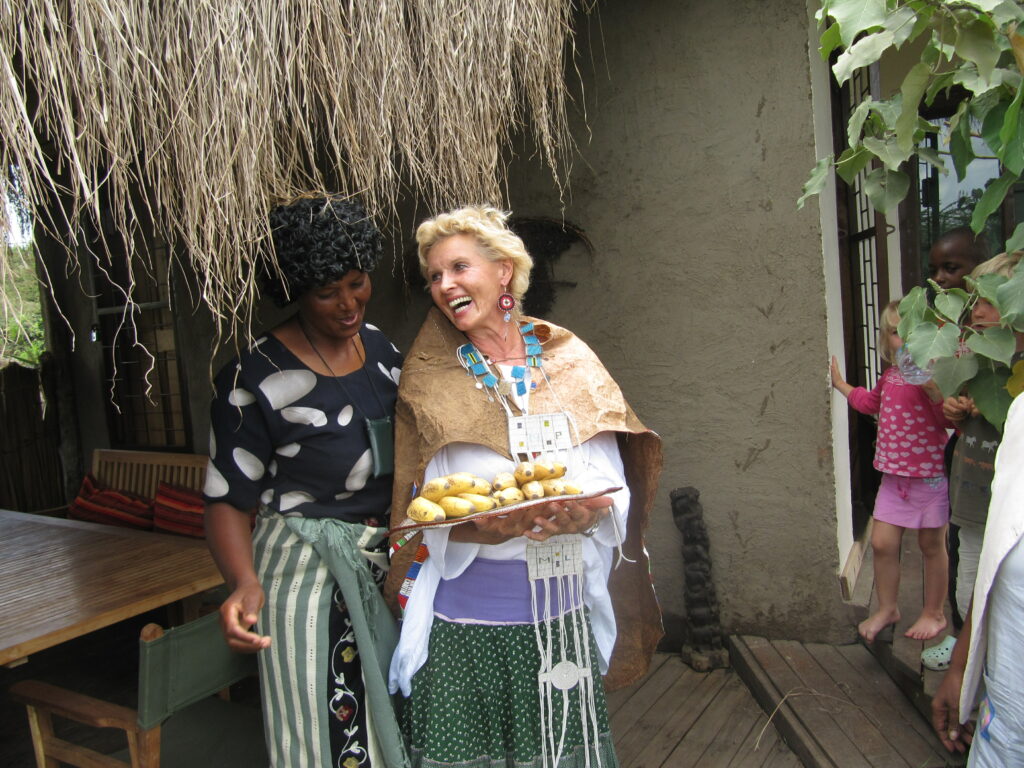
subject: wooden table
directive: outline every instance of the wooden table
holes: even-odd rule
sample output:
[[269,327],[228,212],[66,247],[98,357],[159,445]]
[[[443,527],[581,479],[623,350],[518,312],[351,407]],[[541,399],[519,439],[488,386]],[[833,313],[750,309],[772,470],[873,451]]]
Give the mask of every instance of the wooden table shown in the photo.
[[10,664],[38,651],[217,586],[224,583],[203,540],[0,510],[0,665]]

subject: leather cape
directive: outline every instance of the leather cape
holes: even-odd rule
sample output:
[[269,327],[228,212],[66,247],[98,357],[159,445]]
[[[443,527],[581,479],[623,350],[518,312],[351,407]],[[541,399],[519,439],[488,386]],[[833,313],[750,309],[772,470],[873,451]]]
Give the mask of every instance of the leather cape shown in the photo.
[[[568,410],[575,418],[581,442],[603,431],[616,432],[631,497],[623,554],[627,557],[611,573],[609,584],[617,624],[617,640],[604,685],[610,690],[631,684],[646,673],[652,655],[663,633],[660,610],[653,589],[649,560],[643,541],[663,462],[660,436],[644,427],[624,399],[620,389],[590,348],[566,329],[539,320],[523,318],[535,324],[535,332],[543,347],[543,368],[553,387],[542,381],[530,396],[530,412],[541,413]],[[468,341],[437,308],[432,307],[404,362],[396,408],[395,441],[395,476],[391,528],[403,522],[414,484],[421,487],[426,464],[443,447],[454,442],[476,443],[510,458],[506,414],[497,401],[489,401],[485,390],[478,390],[456,357],[457,348]],[[384,593],[388,603],[397,614],[397,596],[421,538],[419,534],[394,554]]]

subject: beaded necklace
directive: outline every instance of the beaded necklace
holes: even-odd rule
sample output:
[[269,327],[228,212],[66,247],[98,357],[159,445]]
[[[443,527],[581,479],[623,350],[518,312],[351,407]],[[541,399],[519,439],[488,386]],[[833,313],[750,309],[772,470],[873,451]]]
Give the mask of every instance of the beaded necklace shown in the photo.
[[[537,386],[536,382],[531,381],[528,389],[526,380],[530,368],[538,368],[543,372],[542,350],[540,342],[534,332],[534,323],[522,322],[518,328],[525,344],[525,365],[512,365],[509,379],[495,374],[491,367],[491,360],[485,356],[470,342],[457,348],[457,356],[461,365],[466,369],[468,375],[476,378],[475,385],[477,389],[488,390],[488,399],[493,402],[495,395],[507,413],[511,416],[512,412],[507,399],[515,390],[515,395],[522,399],[530,390],[535,390]],[[525,412],[527,408],[523,407],[519,409]]]

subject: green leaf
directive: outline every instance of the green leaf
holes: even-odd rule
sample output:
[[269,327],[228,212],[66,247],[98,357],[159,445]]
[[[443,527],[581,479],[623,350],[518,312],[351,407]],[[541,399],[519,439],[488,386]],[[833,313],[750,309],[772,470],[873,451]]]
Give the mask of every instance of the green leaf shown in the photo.
[[933,380],[939,388],[945,397],[955,396],[961,391],[964,383],[974,377],[978,370],[978,361],[974,354],[968,352],[958,356],[938,358],[932,366]]
[[935,308],[939,314],[954,323],[958,322],[967,302],[955,294],[943,292],[936,295],[935,300]]
[[1008,191],[1020,175],[1007,171],[1002,174],[999,178],[991,182],[976,205],[972,215],[971,226],[975,233],[981,232],[989,216],[997,210],[1002,203]]
[[1007,109],[999,134],[999,140],[1002,145],[1002,150],[999,156],[1008,170],[1019,175],[1024,169],[1024,124],[1024,117],[1021,113],[1021,105],[1024,94],[1024,87],[1018,89],[1015,97]]
[[980,276],[976,279],[968,278],[978,296],[994,304],[998,303],[997,294],[997,289],[1009,279],[1004,276],[997,274],[986,274]]
[[819,50],[822,60],[827,61],[832,53],[841,43],[839,26],[836,24],[832,24],[821,34]]
[[885,24],[887,15],[886,6],[886,0],[835,0],[828,5],[827,13],[836,21],[840,28],[842,41],[845,46],[850,46],[861,33]]
[[999,102],[992,107],[987,113],[982,123],[981,132],[982,138],[994,154],[998,154],[1002,148],[1002,143],[1000,136],[1009,106],[1009,102]]
[[980,18],[976,18],[959,27],[957,37],[954,46],[956,53],[963,59],[974,63],[977,67],[979,75],[985,82],[989,81],[991,74],[999,59],[1000,50],[996,42],[991,24]]
[[802,209],[807,199],[820,193],[825,186],[832,163],[832,156],[830,155],[819,160],[813,169],[808,179],[804,184],[802,188],[803,193],[797,202],[798,209]]
[[[915,38],[924,27],[920,23],[926,9],[930,17],[931,9],[925,6],[920,9],[913,8],[909,5],[904,5],[891,12],[885,22],[885,28],[893,33],[893,44],[897,49],[908,40]],[[927,18],[923,22],[927,25]]]
[[1024,270],[1018,266],[1010,278],[996,288],[996,299],[992,302],[999,311],[1003,322],[1015,328],[1024,328]]
[[968,393],[973,399],[982,416],[1001,431],[1012,399],[1006,387],[1010,374],[1009,369],[999,366],[981,365],[976,375],[967,385]]
[[926,104],[931,105],[939,92],[943,90],[948,90],[954,83],[954,79],[955,73],[951,71],[942,73],[934,77],[926,90],[925,97]]
[[991,93],[1001,85],[1015,86],[1020,81],[1020,74],[1001,68],[997,68],[990,73],[988,78],[983,78],[979,73],[976,66],[972,64],[967,64],[955,70],[953,79],[955,83],[961,84],[977,96]]
[[[958,122],[955,129],[951,132],[949,148],[958,181],[963,181],[966,175],[966,171],[969,164],[975,157],[970,134],[970,121],[968,117]],[[961,103],[961,107],[966,107],[966,101]]]
[[1006,252],[1011,253],[1014,251],[1024,249],[1024,223],[1017,225],[1013,233],[1006,243],[1005,248]]
[[855,148],[849,148],[842,153],[836,162],[836,171],[843,180],[848,184],[852,184],[857,176],[871,160],[875,155],[862,146]]
[[990,327],[979,333],[972,334],[966,341],[967,347],[977,354],[1002,363],[1009,366],[1016,347],[1016,339],[1011,329],[1000,327]]
[[916,364],[920,367],[925,368],[934,360],[945,357],[952,357],[959,349],[959,328],[954,324],[950,323],[940,326],[930,322],[924,322],[913,328],[906,342],[907,348]]
[[928,83],[930,70],[927,64],[920,62],[911,68],[902,83],[900,90],[902,97],[902,109],[899,117],[896,122],[896,131],[897,143],[901,151],[911,154],[914,143],[914,137],[918,122],[918,111],[921,99]]
[[904,149],[897,142],[895,137],[880,139],[872,137],[865,137],[862,142],[863,146],[875,154],[890,171],[897,171],[900,167],[912,155],[912,148]]
[[929,308],[926,290],[921,286],[914,286],[899,303],[898,310],[900,320],[897,331],[900,337],[906,341],[912,329],[924,321],[925,315]]
[[855,147],[859,146],[864,123],[870,111],[873,102],[869,99],[859,103],[852,113],[848,121],[847,132],[847,139],[849,147]]
[[964,0],[966,4],[974,6],[991,15],[994,22],[1000,26],[1011,21],[1016,21],[1024,20],[1024,12],[1019,5],[1011,0]]
[[918,146],[916,152],[919,157],[927,162],[938,170],[942,175],[948,175],[948,170],[940,153],[931,147],[925,146]]
[[868,35],[860,39],[839,56],[833,68],[833,72],[838,84],[842,85],[846,82],[856,69],[872,64],[877,61],[886,50],[893,46],[894,37],[892,32],[886,30]]
[[866,176],[864,182],[864,191],[875,210],[887,215],[905,197],[909,189],[909,178],[903,172],[890,170],[885,168],[877,168]]

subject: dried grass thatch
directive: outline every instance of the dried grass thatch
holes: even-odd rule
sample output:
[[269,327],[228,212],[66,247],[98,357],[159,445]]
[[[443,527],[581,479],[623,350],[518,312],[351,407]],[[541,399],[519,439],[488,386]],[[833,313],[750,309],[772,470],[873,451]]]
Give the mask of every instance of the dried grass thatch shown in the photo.
[[[0,150],[5,169],[16,168],[18,180],[5,179],[5,192],[18,182],[34,218],[69,248],[69,269],[91,251],[101,268],[128,253],[131,269],[146,268],[138,243],[150,228],[180,256],[191,261],[220,332],[246,327],[255,292],[253,262],[257,244],[266,237],[266,212],[276,202],[310,190],[359,193],[373,214],[388,218],[401,193],[410,192],[431,209],[463,201],[503,201],[506,153],[512,132],[529,132],[557,183],[564,176],[570,145],[565,116],[564,57],[571,54],[570,0],[33,0],[7,0],[0,15]],[[5,237],[0,245],[0,291],[7,266]],[[0,205],[0,230],[8,231],[7,214]]]

